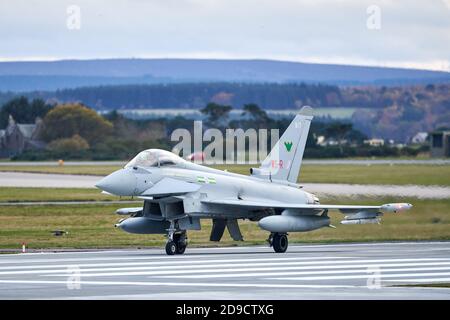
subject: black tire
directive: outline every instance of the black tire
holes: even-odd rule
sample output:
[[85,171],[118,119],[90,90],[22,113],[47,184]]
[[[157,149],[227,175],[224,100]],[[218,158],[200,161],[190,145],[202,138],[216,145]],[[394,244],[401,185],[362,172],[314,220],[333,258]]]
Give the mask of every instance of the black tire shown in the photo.
[[173,255],[177,253],[177,247],[176,243],[172,241],[168,241],[165,248],[167,255]]
[[273,236],[273,248],[276,253],[285,253],[288,247],[288,238],[286,234],[278,234],[278,233]]
[[187,246],[185,245],[181,245],[178,243],[177,245],[176,254],[184,254],[185,251]]
[[187,246],[186,237],[186,235],[184,234],[174,234],[173,240],[175,243],[177,248],[176,250],[176,254],[184,254],[185,251]]

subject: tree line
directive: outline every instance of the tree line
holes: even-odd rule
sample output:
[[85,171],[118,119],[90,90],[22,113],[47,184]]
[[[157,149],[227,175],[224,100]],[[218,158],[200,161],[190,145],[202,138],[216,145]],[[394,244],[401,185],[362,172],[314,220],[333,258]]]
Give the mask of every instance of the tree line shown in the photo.
[[[379,86],[339,87],[331,85],[291,83],[179,83],[177,84],[105,86],[61,90],[52,92],[32,92],[23,94],[30,99],[39,99],[40,103],[82,103],[98,110],[109,110],[133,108],[179,108],[200,109],[209,103],[213,103],[241,108],[251,102],[264,109],[296,109],[304,105],[315,107],[352,107],[356,108],[351,121],[355,127],[367,136],[393,140],[403,143],[407,142],[419,132],[450,128],[450,84],[445,83],[424,85],[389,87]],[[0,102],[6,102],[15,97],[13,93],[0,93]],[[6,122],[0,119],[2,126]]]
[[140,108],[201,108],[210,102],[240,106],[250,102],[256,103],[264,108],[278,109],[295,108],[307,104],[315,106],[325,106],[333,104],[340,99],[340,89],[335,85],[297,83],[287,84],[265,83],[181,83],[179,84],[130,85],[88,87],[58,90],[53,92],[35,92],[26,95],[30,97],[40,97],[46,99],[55,99],[59,101],[80,101],[97,109]]
[[[7,124],[7,120],[10,113],[18,123],[33,123],[36,116],[43,119],[44,128],[39,138],[47,143],[46,149],[29,151],[14,158],[25,160],[64,159],[87,159],[98,160],[129,159],[143,149],[156,148],[171,149],[175,143],[170,140],[171,132],[179,128],[185,128],[193,132],[193,121],[180,116],[172,118],[165,118],[146,120],[134,120],[126,118],[115,110],[108,113],[103,116],[91,108],[79,103],[49,104],[40,99],[29,100],[25,97],[17,97],[4,104],[0,111],[0,119],[3,129]],[[316,158],[331,157],[366,156],[394,156],[402,154],[413,155],[420,151],[408,149],[400,151],[396,148],[388,147],[379,148],[367,146],[363,143],[367,136],[355,128],[351,123],[347,122],[325,120],[319,118],[312,122],[305,153],[305,157]],[[254,103],[245,104],[241,109],[242,115],[237,119],[230,119],[229,115],[233,106],[209,102],[200,111],[205,117],[204,129],[210,127],[217,128],[225,133],[226,128],[237,129],[279,129],[281,135],[291,122],[291,118],[281,118],[273,119],[261,107]],[[334,146],[322,146],[317,143],[320,136],[338,141],[346,141]]]
[[[210,102],[238,107],[251,102],[256,104],[265,109],[293,109],[306,105],[317,107],[346,107],[382,109],[393,106],[399,106],[416,113],[414,109],[421,108],[421,104],[440,105],[450,103],[450,84],[435,84],[391,87],[379,86],[339,87],[334,85],[295,83],[230,83],[189,83],[138,85],[122,85],[85,87],[52,91],[23,93],[30,98],[41,98],[46,101],[69,102],[81,102],[95,109],[107,110],[139,108],[179,108],[200,109]],[[12,93],[0,93],[0,103],[12,98]]]

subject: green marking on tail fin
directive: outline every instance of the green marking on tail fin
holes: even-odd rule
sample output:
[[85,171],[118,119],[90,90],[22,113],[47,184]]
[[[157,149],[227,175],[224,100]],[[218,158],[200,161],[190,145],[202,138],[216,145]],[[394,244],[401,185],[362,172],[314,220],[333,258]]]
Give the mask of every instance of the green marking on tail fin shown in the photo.
[[286,148],[287,151],[290,152],[293,144],[290,140],[290,142],[284,142],[284,144]]

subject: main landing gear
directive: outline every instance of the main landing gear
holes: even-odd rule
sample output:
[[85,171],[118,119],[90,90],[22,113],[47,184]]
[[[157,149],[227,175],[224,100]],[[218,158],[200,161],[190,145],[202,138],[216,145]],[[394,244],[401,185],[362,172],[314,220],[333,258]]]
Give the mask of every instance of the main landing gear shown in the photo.
[[275,252],[278,253],[285,253],[288,247],[288,238],[286,233],[271,233],[268,240],[270,246],[272,246]]
[[186,231],[182,231],[179,233],[175,233],[169,234],[169,238],[165,248],[168,255],[181,254],[185,252],[187,245],[187,236]]

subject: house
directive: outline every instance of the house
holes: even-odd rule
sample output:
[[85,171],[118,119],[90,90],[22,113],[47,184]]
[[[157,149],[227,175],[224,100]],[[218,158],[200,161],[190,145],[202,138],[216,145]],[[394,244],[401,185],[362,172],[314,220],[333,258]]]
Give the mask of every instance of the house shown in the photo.
[[439,132],[435,132],[431,133],[431,137],[430,142],[431,144],[430,149],[430,153],[431,157],[450,157],[450,131],[437,131]]
[[368,145],[377,147],[382,146],[384,145],[384,141],[383,139],[371,138],[373,139],[365,140],[364,139],[364,144],[366,144]]
[[339,140],[332,137],[328,138],[325,138],[325,136],[318,136],[316,140],[316,142],[318,145],[323,147],[330,146],[348,145],[349,141],[346,139],[341,139]]
[[412,137],[411,142],[413,144],[421,144],[425,143],[427,138],[428,138],[428,133],[426,132],[419,132],[414,136]]
[[34,124],[24,124],[16,123],[11,114],[9,117],[8,125],[5,130],[0,130],[0,157],[10,157],[21,153],[24,151],[28,150],[45,149],[45,143],[39,138],[43,128],[43,121],[39,118],[36,119]]

